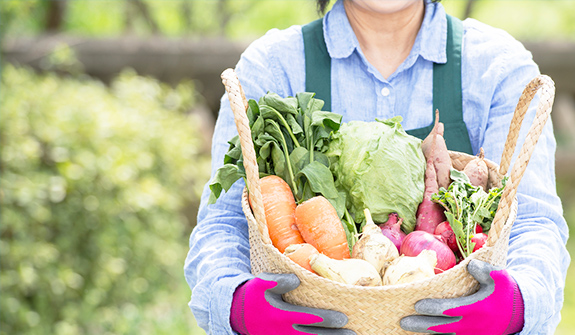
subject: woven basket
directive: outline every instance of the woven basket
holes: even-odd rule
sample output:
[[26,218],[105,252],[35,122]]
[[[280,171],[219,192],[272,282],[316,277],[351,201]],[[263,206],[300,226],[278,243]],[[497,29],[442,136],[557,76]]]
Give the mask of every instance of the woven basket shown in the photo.
[[[241,203],[249,225],[250,254],[252,273],[256,275],[263,272],[296,274],[302,283],[298,288],[284,295],[284,299],[288,302],[303,306],[335,310],[345,313],[349,320],[346,328],[353,330],[358,334],[410,334],[399,327],[400,318],[415,314],[414,305],[418,300],[426,298],[453,298],[471,294],[479,288],[476,280],[467,272],[466,267],[471,259],[479,259],[498,266],[505,266],[510,231],[517,214],[517,187],[522,177],[544,125],[550,113],[554,98],[554,82],[547,76],[542,75],[533,79],[526,87],[519,101],[514,114],[502,156],[500,166],[493,162],[486,160],[489,172],[489,187],[495,186],[500,187],[502,179],[507,173],[511,159],[514,153],[520,128],[529,105],[535,94],[540,91],[540,99],[535,119],[512,169],[504,191],[485,246],[451,269],[426,280],[405,284],[375,287],[362,287],[335,282],[311,273],[295,263],[278,251],[271,243],[266,225],[261,196],[257,163],[246,114],[247,102],[236,74],[231,68],[222,73],[222,79],[228,95],[240,137],[247,179],[247,188],[251,192],[244,191]],[[475,157],[464,153],[450,151],[453,167],[460,170]],[[254,207],[253,214],[248,202],[248,195]]]

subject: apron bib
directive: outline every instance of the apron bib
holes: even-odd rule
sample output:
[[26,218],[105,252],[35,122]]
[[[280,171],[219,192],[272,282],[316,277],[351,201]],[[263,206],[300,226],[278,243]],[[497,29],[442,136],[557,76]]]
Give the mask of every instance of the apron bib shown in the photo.
[[[445,130],[444,137],[449,150],[472,154],[472,149],[467,128],[463,120],[462,103],[461,68],[461,50],[463,30],[462,21],[447,14],[447,42],[446,46],[447,62],[443,64],[433,63],[433,107],[431,111],[435,122],[435,109],[439,110]],[[305,54],[306,72],[306,92],[316,92],[316,98],[324,100],[324,110],[331,111],[331,60],[324,40],[322,19],[318,19],[302,27]],[[433,128],[434,122],[432,124],[423,128],[408,130],[407,133],[423,140]]]

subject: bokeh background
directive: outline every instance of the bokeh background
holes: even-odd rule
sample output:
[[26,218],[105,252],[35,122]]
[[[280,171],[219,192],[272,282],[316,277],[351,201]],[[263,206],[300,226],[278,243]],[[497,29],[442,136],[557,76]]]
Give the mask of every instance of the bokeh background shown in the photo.
[[[0,248],[0,334],[202,334],[187,305],[191,292],[184,279],[182,267],[188,248],[188,238],[194,226],[200,191],[209,178],[209,149],[213,126],[223,89],[218,75],[227,67],[233,67],[247,44],[270,29],[305,23],[318,17],[312,0],[7,0],[0,1],[0,150],[1,243]],[[460,18],[471,17],[505,30],[524,43],[544,72],[556,80],[557,92],[552,116],[558,143],[556,166],[558,191],[564,205],[566,221],[575,229],[575,92],[575,0],[443,0],[448,12]],[[575,334],[575,271],[573,265],[568,272],[562,321],[556,334]],[[569,240],[568,248],[573,255],[575,243]]]

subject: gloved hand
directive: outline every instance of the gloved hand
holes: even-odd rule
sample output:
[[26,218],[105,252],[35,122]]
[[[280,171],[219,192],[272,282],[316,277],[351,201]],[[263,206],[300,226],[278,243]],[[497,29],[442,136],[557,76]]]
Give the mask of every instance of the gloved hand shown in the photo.
[[476,260],[471,260],[467,268],[469,272],[480,284],[479,290],[470,296],[448,299],[425,299],[418,301],[415,305],[416,312],[423,315],[414,315],[403,318],[400,322],[401,327],[405,330],[414,332],[439,334],[455,334],[459,335],[474,334],[492,335],[511,334],[518,332],[524,327],[524,313],[523,298],[515,280],[503,269],[493,266],[488,263]]
[[294,335],[309,334],[332,335],[356,335],[353,331],[346,329],[341,329],[348,321],[346,316],[342,313],[334,311],[304,307],[286,303],[280,296],[298,287],[300,282],[295,274],[278,274],[262,273],[257,277],[246,282],[237,288],[233,296],[230,321],[233,330],[241,334],[250,335]]

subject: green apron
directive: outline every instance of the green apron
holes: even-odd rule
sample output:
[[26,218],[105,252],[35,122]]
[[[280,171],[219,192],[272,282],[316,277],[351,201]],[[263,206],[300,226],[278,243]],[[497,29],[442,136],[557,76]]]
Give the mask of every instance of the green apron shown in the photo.
[[[472,149],[467,128],[463,120],[462,105],[461,64],[461,47],[463,31],[462,24],[460,20],[447,14],[447,43],[446,48],[447,60],[445,64],[434,63],[433,72],[433,107],[431,111],[435,122],[435,109],[440,110],[440,119],[445,128],[444,137],[449,150],[457,151],[472,154]],[[324,110],[331,110],[331,60],[324,40],[322,19],[318,19],[302,27],[305,53],[306,73],[306,92],[316,92],[316,97],[325,101]],[[430,126],[407,131],[406,132],[423,140],[430,132],[433,127],[434,121]]]

